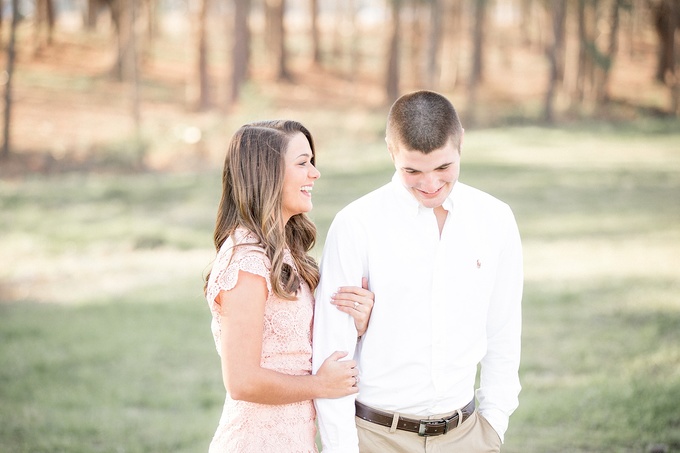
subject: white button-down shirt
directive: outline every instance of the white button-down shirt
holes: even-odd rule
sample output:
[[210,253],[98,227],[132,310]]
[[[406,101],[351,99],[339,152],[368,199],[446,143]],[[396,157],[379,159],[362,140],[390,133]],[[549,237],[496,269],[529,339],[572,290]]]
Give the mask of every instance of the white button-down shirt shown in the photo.
[[[457,181],[443,206],[449,212],[441,234],[432,209],[422,207],[403,185],[395,173],[392,182],[353,202],[338,213],[331,226],[325,243],[321,265],[321,280],[316,293],[316,307],[313,337],[313,371],[317,371],[323,360],[336,350],[348,351],[359,363],[360,375],[358,400],[369,406],[391,412],[425,416],[453,411],[466,405],[473,397],[477,366],[481,362],[480,386],[476,393],[480,412],[503,439],[510,415],[518,405],[521,322],[521,303],[523,280],[521,244],[516,223],[510,207],[489,195]],[[319,399],[315,401],[324,453],[358,453],[358,440],[354,418],[354,396],[336,399]],[[375,293],[375,302],[367,331],[359,343],[353,319],[330,305],[330,297],[340,286],[359,285],[363,276],[369,278],[369,289]]]

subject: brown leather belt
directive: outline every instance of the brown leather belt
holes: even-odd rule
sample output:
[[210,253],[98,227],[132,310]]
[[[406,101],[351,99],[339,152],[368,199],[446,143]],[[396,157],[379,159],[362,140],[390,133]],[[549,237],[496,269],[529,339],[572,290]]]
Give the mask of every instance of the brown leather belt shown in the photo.
[[[459,423],[459,413],[458,411],[450,417],[438,419],[412,419],[403,417],[399,417],[396,427],[398,429],[416,433],[421,436],[433,436],[442,435],[457,427],[465,421],[474,413],[475,407],[474,397],[466,406],[460,409],[460,414],[462,414],[462,419]],[[388,427],[392,427],[394,417],[393,413],[377,410],[355,401],[356,412],[356,416],[373,423]]]

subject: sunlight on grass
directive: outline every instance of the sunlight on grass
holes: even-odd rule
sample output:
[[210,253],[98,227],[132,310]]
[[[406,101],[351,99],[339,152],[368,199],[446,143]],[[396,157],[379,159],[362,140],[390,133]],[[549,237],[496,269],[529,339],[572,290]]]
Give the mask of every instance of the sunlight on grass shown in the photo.
[[[643,277],[674,278],[680,279],[680,235],[673,237],[654,240],[646,239],[611,241],[594,238],[557,241],[535,241],[527,239],[524,244],[524,251],[526,259],[525,275],[528,280],[543,281],[585,281],[610,277],[624,278]],[[675,241],[670,243],[667,239]]]
[[202,287],[202,274],[208,271],[213,255],[212,249],[179,250],[166,248],[150,250],[94,249],[76,253],[64,253],[57,256],[34,253],[30,262],[22,258],[23,254],[20,250],[9,250],[6,257],[16,263],[0,275],[0,279],[14,282],[7,290],[11,299],[64,304],[86,304],[110,297],[127,298],[132,294],[149,287],[154,288],[165,284],[170,281],[184,280],[188,276],[193,276],[192,280],[197,292]]
[[[211,156],[207,169],[181,174],[80,175],[0,181],[0,343],[0,443],[11,451],[90,453],[94,452],[205,451],[217,423],[224,394],[218,362],[209,328],[210,316],[202,295],[202,279],[214,256],[212,236],[220,182],[221,156]],[[578,129],[525,127],[466,131],[461,180],[501,198],[513,207],[523,238],[525,261],[524,333],[520,406],[510,422],[504,453],[587,452],[639,452],[657,442],[679,452],[680,348],[680,174],[679,133],[662,122],[637,125],[638,129],[589,126]],[[382,137],[382,112],[350,112],[338,119],[336,113],[310,111],[300,115],[316,136],[322,177],[315,186],[313,218],[320,232],[314,254],[319,257],[327,229],[336,212],[355,198],[387,182],[393,171]],[[237,123],[259,112],[245,110],[229,120]]]
[[569,169],[591,169],[603,167],[609,170],[620,168],[640,169],[680,167],[680,156],[677,151],[678,145],[677,124],[672,122],[656,123],[646,127],[652,130],[647,132],[644,124],[638,129],[632,128],[628,130],[621,128],[612,129],[603,125],[599,127],[595,124],[590,128],[581,125],[578,129],[527,127],[466,131],[464,145],[464,161],[474,161],[513,164],[520,164],[530,167],[536,166],[544,169],[550,167]]

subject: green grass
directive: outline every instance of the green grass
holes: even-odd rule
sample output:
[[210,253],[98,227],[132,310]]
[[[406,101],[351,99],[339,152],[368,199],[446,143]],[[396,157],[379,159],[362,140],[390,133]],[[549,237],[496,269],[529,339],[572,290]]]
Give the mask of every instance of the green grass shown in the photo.
[[27,303],[0,306],[2,320],[2,371],[0,375],[0,398],[2,402],[0,436],[3,452],[186,452],[205,451],[221,407],[219,368],[209,347],[210,335],[206,330],[206,317],[200,299],[186,291],[168,298],[166,294],[135,295],[133,299],[99,301],[95,304],[74,306]]
[[[218,161],[214,171],[180,174],[75,174],[0,182],[0,450],[4,452],[205,452],[219,418],[224,395],[218,362],[209,329],[210,316],[201,295],[202,276],[212,261],[212,229],[220,186]],[[525,127],[467,131],[461,180],[498,196],[513,206],[523,237],[526,273],[521,405],[511,419],[503,452],[643,452],[652,444],[665,444],[670,452],[680,452],[680,134],[676,122],[642,121],[638,124],[616,125],[597,124],[551,128]],[[318,139],[321,179],[315,188],[313,217],[319,228],[318,254],[334,213],[357,196],[381,185],[392,173],[381,137],[381,113],[349,112],[336,120],[327,112],[299,113]]]

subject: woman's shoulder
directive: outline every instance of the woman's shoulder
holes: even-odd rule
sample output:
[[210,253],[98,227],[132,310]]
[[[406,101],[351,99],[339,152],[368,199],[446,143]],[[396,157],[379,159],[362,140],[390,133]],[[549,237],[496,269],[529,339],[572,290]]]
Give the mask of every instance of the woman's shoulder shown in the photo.
[[238,227],[229,235],[221,246],[214,260],[213,271],[218,271],[226,269],[230,267],[241,267],[241,262],[251,263],[256,264],[258,268],[268,269],[270,266],[270,262],[256,235],[247,229]]
[[237,228],[225,241],[217,254],[209,279],[208,288],[216,294],[221,290],[228,290],[233,288],[238,280],[238,271],[245,271],[265,278],[269,290],[270,288],[269,275],[271,264],[264,250],[253,233],[243,228]]

